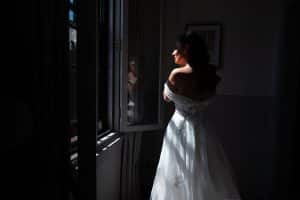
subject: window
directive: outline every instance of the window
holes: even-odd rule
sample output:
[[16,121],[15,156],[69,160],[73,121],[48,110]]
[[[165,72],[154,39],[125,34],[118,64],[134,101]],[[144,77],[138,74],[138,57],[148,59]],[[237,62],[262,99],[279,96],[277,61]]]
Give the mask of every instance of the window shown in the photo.
[[99,51],[97,54],[99,58],[99,66],[97,70],[98,77],[97,82],[98,121],[97,125],[99,138],[110,132],[117,131],[124,132],[153,130],[161,128],[161,78],[161,58],[162,44],[161,40],[162,34],[162,22],[161,13],[162,3],[158,0],[151,1],[133,0],[114,0],[112,1],[104,0],[99,2],[99,31],[98,35]]
[[123,26],[121,30],[122,37],[121,61],[120,66],[121,80],[120,84],[121,94],[120,103],[121,107],[120,120],[120,131],[142,131],[159,129],[161,126],[161,73],[162,29],[162,20],[161,15],[162,1],[156,0],[151,1],[133,0],[124,0],[122,21]]
[[98,137],[101,137],[111,132],[120,132],[143,131],[160,129],[162,124],[161,115],[162,86],[161,81],[161,73],[162,29],[162,17],[161,13],[163,1],[156,0],[152,1],[132,0],[104,0],[99,2],[99,32],[98,36],[99,40],[99,53],[98,51],[99,62],[97,86],[98,107]]

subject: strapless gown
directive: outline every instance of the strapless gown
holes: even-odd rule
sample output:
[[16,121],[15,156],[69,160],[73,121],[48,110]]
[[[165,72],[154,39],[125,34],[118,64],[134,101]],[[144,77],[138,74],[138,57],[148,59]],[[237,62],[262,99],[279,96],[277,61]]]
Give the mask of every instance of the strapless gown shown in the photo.
[[205,111],[211,100],[199,102],[178,94],[173,93],[165,83],[164,88],[164,92],[167,96],[175,105],[175,111],[167,126],[163,141],[162,149],[153,184],[150,200],[237,200],[241,199],[236,186],[232,169],[227,159],[221,144],[214,133],[209,131],[206,126],[206,121],[204,115]]

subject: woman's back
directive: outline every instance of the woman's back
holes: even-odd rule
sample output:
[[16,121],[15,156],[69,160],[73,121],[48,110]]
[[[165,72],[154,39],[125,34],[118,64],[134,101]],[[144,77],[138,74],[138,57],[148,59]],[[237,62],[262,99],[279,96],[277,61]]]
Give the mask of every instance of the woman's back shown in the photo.
[[168,85],[173,92],[183,96],[187,97],[196,101],[202,101],[210,97],[215,94],[215,87],[217,83],[214,84],[214,88],[208,80],[212,78],[208,78],[209,74],[208,73],[206,77],[198,72],[194,72],[189,70],[180,69],[178,70],[173,70],[173,71],[170,76],[168,81]]

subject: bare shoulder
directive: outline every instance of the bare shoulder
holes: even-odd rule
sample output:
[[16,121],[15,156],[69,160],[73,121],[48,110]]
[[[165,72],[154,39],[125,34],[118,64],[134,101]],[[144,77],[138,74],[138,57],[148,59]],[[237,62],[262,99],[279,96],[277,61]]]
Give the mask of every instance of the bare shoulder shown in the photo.
[[168,78],[168,85],[172,91],[177,92],[181,90],[186,81],[185,82],[186,78],[186,74],[181,71],[180,69],[176,68],[172,70]]

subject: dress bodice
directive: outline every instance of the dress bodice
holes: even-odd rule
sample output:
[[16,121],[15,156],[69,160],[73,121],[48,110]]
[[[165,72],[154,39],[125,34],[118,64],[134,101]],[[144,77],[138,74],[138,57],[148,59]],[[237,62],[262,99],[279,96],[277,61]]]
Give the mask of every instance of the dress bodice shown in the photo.
[[186,115],[192,115],[203,112],[206,108],[210,102],[210,100],[201,101],[197,101],[185,96],[177,94],[171,91],[171,90],[165,82],[164,87],[164,94],[173,102],[174,102],[176,110]]

